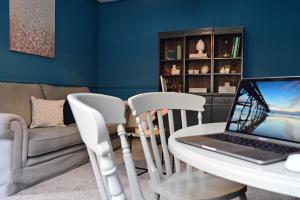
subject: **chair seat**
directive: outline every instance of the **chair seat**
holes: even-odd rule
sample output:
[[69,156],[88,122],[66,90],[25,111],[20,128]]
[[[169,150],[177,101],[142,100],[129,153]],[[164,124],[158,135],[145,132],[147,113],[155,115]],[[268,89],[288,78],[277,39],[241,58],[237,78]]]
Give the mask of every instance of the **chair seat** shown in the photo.
[[69,147],[75,145],[83,143],[81,139],[81,137],[77,128],[76,125],[72,125],[68,126],[54,127],[43,128],[39,128],[29,129],[28,157],[32,157],[55,151]]
[[210,174],[198,171],[188,174],[184,173],[179,175],[173,174],[171,177],[163,178],[161,184],[149,184],[152,191],[160,195],[169,199],[176,200],[219,200],[232,199],[244,193],[247,189],[245,185],[240,184],[224,179],[215,176]]

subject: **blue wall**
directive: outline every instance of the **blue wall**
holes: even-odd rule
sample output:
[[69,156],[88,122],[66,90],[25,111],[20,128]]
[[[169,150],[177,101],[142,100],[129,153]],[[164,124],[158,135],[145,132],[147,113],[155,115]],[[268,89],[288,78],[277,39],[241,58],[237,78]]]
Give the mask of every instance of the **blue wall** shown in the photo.
[[0,81],[34,82],[60,84],[65,85],[79,85],[96,86],[97,78],[95,71],[97,71],[97,59],[98,17],[98,3],[94,0],[56,0],[56,58],[52,59],[9,51],[9,0],[0,0]]
[[122,1],[99,5],[99,44],[98,53],[99,57],[98,68],[98,85],[102,92],[124,98],[140,92],[153,91],[158,89],[158,43],[157,32],[185,29],[204,27],[244,26],[246,31],[245,38],[245,77],[269,76],[300,75],[300,14],[299,10],[300,1],[296,0],[281,1],[277,0],[225,0],[130,0]]

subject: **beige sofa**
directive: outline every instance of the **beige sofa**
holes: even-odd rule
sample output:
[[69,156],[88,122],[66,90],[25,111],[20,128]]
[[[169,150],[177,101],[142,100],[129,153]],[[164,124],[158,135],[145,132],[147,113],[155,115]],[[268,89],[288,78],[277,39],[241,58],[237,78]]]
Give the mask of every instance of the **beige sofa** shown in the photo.
[[[58,175],[88,162],[88,157],[85,146],[82,142],[76,126],[76,124],[60,127],[38,128],[30,129],[31,117],[31,106],[30,97],[33,96],[40,98],[51,100],[66,99],[67,95],[71,93],[85,92],[89,92],[89,89],[85,87],[58,87],[42,84],[3,83],[0,83],[0,198],[11,195],[19,191],[42,181]],[[111,125],[110,130],[112,137],[117,138],[114,134],[116,133],[116,127]],[[114,148],[120,144],[117,139],[112,141]]]

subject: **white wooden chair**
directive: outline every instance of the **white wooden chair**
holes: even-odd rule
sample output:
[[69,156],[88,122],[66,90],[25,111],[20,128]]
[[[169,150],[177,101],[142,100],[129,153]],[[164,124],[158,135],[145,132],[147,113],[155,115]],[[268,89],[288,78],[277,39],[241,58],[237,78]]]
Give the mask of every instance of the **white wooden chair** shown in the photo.
[[123,155],[129,183],[131,191],[131,199],[136,200],[140,200],[144,199],[136,174],[132,157],[127,141],[123,125],[126,121],[124,116],[125,106],[122,100],[118,98],[104,95],[87,93],[83,93],[79,94],[72,94],[67,97],[70,104],[73,114],[83,141],[86,144],[89,155],[100,193],[101,200],[122,200],[126,198],[123,188],[117,173],[117,169],[114,160],[113,152],[106,124],[118,124],[118,133],[121,140],[121,144],[123,151]]
[[[175,174],[172,174],[171,161],[168,149],[162,113],[161,110],[168,109],[168,113],[169,131],[171,135],[174,131],[173,109],[181,110],[181,119],[183,128],[187,126],[186,110],[198,111],[199,124],[201,124],[201,112],[204,111],[205,98],[195,95],[180,93],[169,93],[155,92],[137,95],[130,98],[128,102],[133,114],[136,118],[140,133],[140,137],[144,152],[150,177],[150,188],[156,195],[157,200],[161,196],[168,199],[177,200],[221,200],[232,199],[239,196],[241,200],[247,199],[245,193],[247,189],[246,186],[199,171],[193,171],[191,166],[187,165],[186,172],[181,171],[181,162],[176,157],[174,158],[175,166]],[[155,137],[153,133],[153,126],[151,112],[155,110],[157,112],[163,156],[163,160],[165,165],[165,170],[166,174],[163,173],[163,166]],[[142,124],[139,116],[145,112],[147,115],[148,127],[150,131],[150,137],[152,153],[149,148]]]

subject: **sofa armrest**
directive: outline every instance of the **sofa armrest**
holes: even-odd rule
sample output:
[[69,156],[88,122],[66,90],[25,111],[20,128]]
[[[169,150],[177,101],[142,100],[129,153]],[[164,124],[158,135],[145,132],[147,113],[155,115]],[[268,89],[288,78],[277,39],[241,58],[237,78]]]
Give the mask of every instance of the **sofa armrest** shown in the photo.
[[[28,132],[27,125],[25,121],[21,116],[13,114],[4,113],[0,113],[0,158],[11,164],[10,169],[13,170],[19,169],[26,165],[27,158],[28,140]],[[1,167],[7,168],[9,166],[3,167],[5,166],[0,166]]]

